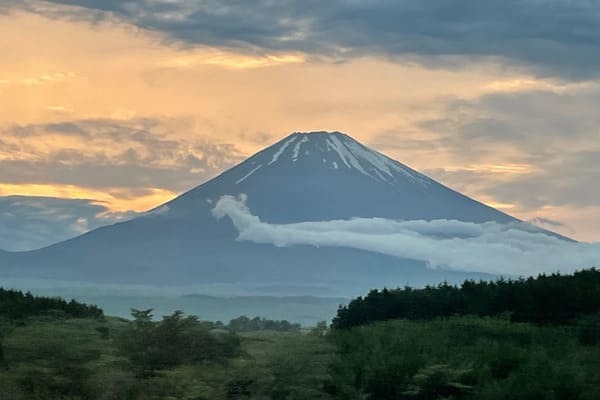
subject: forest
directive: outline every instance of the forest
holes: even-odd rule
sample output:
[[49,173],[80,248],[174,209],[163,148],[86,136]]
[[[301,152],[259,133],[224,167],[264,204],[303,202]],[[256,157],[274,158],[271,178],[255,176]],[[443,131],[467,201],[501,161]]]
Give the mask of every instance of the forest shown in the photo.
[[496,316],[505,314],[510,316],[511,321],[518,322],[547,323],[560,324],[571,323],[582,316],[600,312],[600,270],[594,268],[567,275],[554,274],[515,280],[479,281],[466,280],[460,287],[443,283],[437,286],[428,286],[422,289],[415,289],[408,287],[391,290],[386,289],[370,291],[367,296],[352,300],[348,305],[340,307],[332,325],[337,328],[347,328],[382,320],[395,319],[427,320],[455,315]]
[[206,321],[178,311],[166,316],[154,316],[152,310],[133,310],[129,319],[106,316],[99,308],[70,301],[42,298],[13,291],[0,290],[0,399],[128,400],[155,399],[265,399],[424,399],[600,399],[600,271],[592,269],[569,275],[553,275],[512,281],[482,282],[465,281],[461,286],[442,285],[419,289],[407,288],[375,290],[341,307],[330,326],[322,322],[313,327],[301,327],[290,322],[243,316],[227,323]]
[[8,290],[0,288],[0,317],[7,319],[16,320],[34,316],[62,313],[66,316],[78,318],[99,318],[103,316],[103,311],[95,305],[88,305],[72,300],[68,302],[61,298],[55,298],[35,296],[28,292],[24,293],[16,290]]

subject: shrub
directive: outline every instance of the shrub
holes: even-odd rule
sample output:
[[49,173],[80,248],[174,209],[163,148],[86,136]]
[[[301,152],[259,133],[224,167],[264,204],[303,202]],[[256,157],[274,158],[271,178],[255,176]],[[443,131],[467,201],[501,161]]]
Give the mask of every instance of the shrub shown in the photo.
[[135,310],[131,311],[134,318],[132,326],[121,333],[117,339],[117,345],[121,354],[127,357],[132,365],[141,376],[152,376],[156,370],[166,369],[182,364],[216,360],[238,355],[240,351],[240,345],[239,338],[234,333],[220,333],[214,334],[194,316],[186,316],[179,310],[168,316],[164,316],[160,322],[152,322],[152,310]]
[[600,342],[600,313],[597,314],[581,318],[578,323],[578,335],[579,341],[582,345],[591,346],[598,345]]

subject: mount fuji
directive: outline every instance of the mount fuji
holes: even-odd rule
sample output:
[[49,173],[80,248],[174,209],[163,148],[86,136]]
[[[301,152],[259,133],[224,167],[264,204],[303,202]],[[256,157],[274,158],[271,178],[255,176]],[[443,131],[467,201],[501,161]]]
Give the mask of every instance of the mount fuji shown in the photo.
[[500,224],[521,223],[517,219],[465,196],[386,156],[369,148],[340,132],[312,132],[292,134],[209,181],[154,209],[135,219],[97,229],[75,238],[35,251],[0,254],[0,278],[10,278],[86,282],[92,284],[122,284],[196,288],[218,287],[229,293],[258,293],[272,295],[354,295],[372,287],[413,285],[418,286],[444,281],[455,282],[468,278],[481,278],[489,275],[426,267],[423,261],[397,257],[351,247],[299,245],[278,247],[271,244],[237,240],[239,233],[229,218],[218,219],[212,214],[216,203],[224,196],[245,196],[247,208],[268,224],[281,224],[377,217],[394,220],[452,220],[475,223],[494,222]]

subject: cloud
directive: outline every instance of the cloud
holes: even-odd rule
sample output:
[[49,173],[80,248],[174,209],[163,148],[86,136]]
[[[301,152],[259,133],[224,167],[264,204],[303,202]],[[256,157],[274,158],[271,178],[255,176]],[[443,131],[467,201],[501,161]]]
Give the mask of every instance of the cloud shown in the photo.
[[264,0],[249,2],[240,0],[224,2],[216,0],[185,1],[129,0],[51,0],[47,2],[29,1],[9,1],[3,8],[23,8],[53,17],[79,18],[94,23],[103,20],[121,19],[144,29],[162,33],[168,38],[182,43],[240,50],[253,53],[280,51],[304,52],[318,58],[346,60],[352,57],[375,54],[386,57],[398,57],[431,65],[460,65],[471,62],[475,58],[506,60],[510,63],[534,67],[538,73],[574,78],[597,76],[600,64],[600,14],[596,3],[587,1],[537,0],[437,0],[425,2],[383,0],[373,1],[334,0],[330,1]]
[[55,72],[53,73],[46,73],[38,76],[16,79],[0,79],[0,87],[10,85],[22,85],[26,86],[39,85],[50,84],[64,81],[77,78],[77,75],[72,72],[60,73],[62,72]]
[[551,229],[555,228],[564,227],[565,225],[564,223],[552,219],[541,217],[537,217],[529,220],[527,222],[541,227],[545,227]]
[[[487,94],[471,100],[459,99],[446,100],[445,108],[437,118],[422,121],[420,127],[430,132],[437,132],[438,136],[434,141],[442,152],[450,153],[461,167],[447,166],[423,171],[460,190],[477,189],[475,195],[484,193],[500,202],[516,204],[525,209],[530,210],[546,206],[597,206],[600,189],[596,183],[600,180],[600,168],[597,161],[600,157],[600,116],[595,107],[600,101],[600,88],[596,84],[559,91],[541,90]],[[500,164],[501,169],[493,167]]]
[[241,160],[242,154],[231,144],[214,143],[198,138],[183,140],[178,134],[178,129],[194,129],[178,121],[168,119],[138,118],[129,120],[95,119],[69,120],[42,124],[14,125],[0,130],[2,138],[0,145],[0,184],[50,184],[73,185],[91,188],[106,188],[125,187],[129,189],[160,188],[178,192],[194,187]]
[[450,187],[523,220],[542,217],[563,222],[562,226],[547,227],[564,235],[584,240],[599,241],[598,224],[600,188],[597,183],[600,179],[600,115],[596,109],[600,99],[600,86],[596,83],[568,83],[559,87],[486,92],[477,96],[441,96],[431,100],[432,112],[416,119],[413,126],[407,129],[383,130],[371,138],[370,143],[374,146]]
[[65,199],[46,197],[19,196],[0,197],[0,249],[12,251],[19,251],[30,250],[47,246],[54,243],[74,237],[101,226],[127,220],[139,214],[132,212],[112,212],[103,205],[87,199]]
[[378,218],[366,218],[285,224],[273,224],[262,222],[258,216],[252,215],[246,204],[246,197],[223,196],[214,207],[213,214],[216,218],[229,217],[239,233],[238,240],[285,246],[301,245],[350,247],[407,259],[422,260],[431,268],[443,268],[455,270],[510,275],[532,275],[544,272],[571,272],[576,269],[586,268],[600,265],[600,244],[570,242],[542,233],[525,225],[505,225],[494,223],[475,224],[453,220],[411,221],[397,221]]
[[600,195],[600,188],[596,185],[600,178],[600,169],[596,166],[600,156],[600,150],[589,155],[589,164],[581,166],[581,160],[577,160],[578,157],[586,158],[585,154],[571,154],[565,156],[565,160],[556,165],[549,166],[546,170],[507,182],[490,185],[488,192],[498,199],[512,199],[524,207],[530,209],[548,206],[598,206],[598,199]]

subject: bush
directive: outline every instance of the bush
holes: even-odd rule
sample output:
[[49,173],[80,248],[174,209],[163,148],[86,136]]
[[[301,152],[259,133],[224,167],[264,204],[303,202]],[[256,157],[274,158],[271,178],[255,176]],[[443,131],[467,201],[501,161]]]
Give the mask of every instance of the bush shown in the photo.
[[333,386],[330,390],[339,399],[352,398],[348,393],[358,393],[354,398],[373,399],[467,399],[591,399],[600,393],[600,378],[597,367],[600,357],[600,349],[580,346],[577,341],[576,330],[570,327],[513,323],[499,319],[472,317],[452,317],[427,321],[398,320],[381,322],[349,329],[331,331],[327,338],[336,345],[339,358],[334,359],[330,368]]
[[600,342],[600,313],[594,315],[585,317],[580,319],[578,323],[578,334],[579,341],[582,345],[591,346],[598,345]]
[[295,331],[299,331],[301,327],[299,323],[291,323],[286,320],[272,320],[256,317],[251,319],[246,316],[240,316],[240,317],[233,319],[229,322],[228,328],[233,331],[242,332],[246,332],[268,330],[286,332]]
[[186,316],[179,310],[168,316],[164,316],[160,322],[152,322],[152,310],[131,310],[134,321],[131,327],[122,332],[117,339],[117,345],[120,352],[128,359],[140,376],[152,376],[156,370],[171,368],[181,364],[215,360],[237,356],[240,351],[240,345],[239,338],[234,333],[220,333],[214,334],[194,316]]
[[464,376],[470,372],[469,370],[461,370],[450,368],[448,365],[441,364],[437,365],[430,365],[419,370],[413,377],[411,381],[408,385],[408,389],[402,393],[409,398],[426,400],[455,398],[461,398],[471,393],[473,388],[461,382]]

